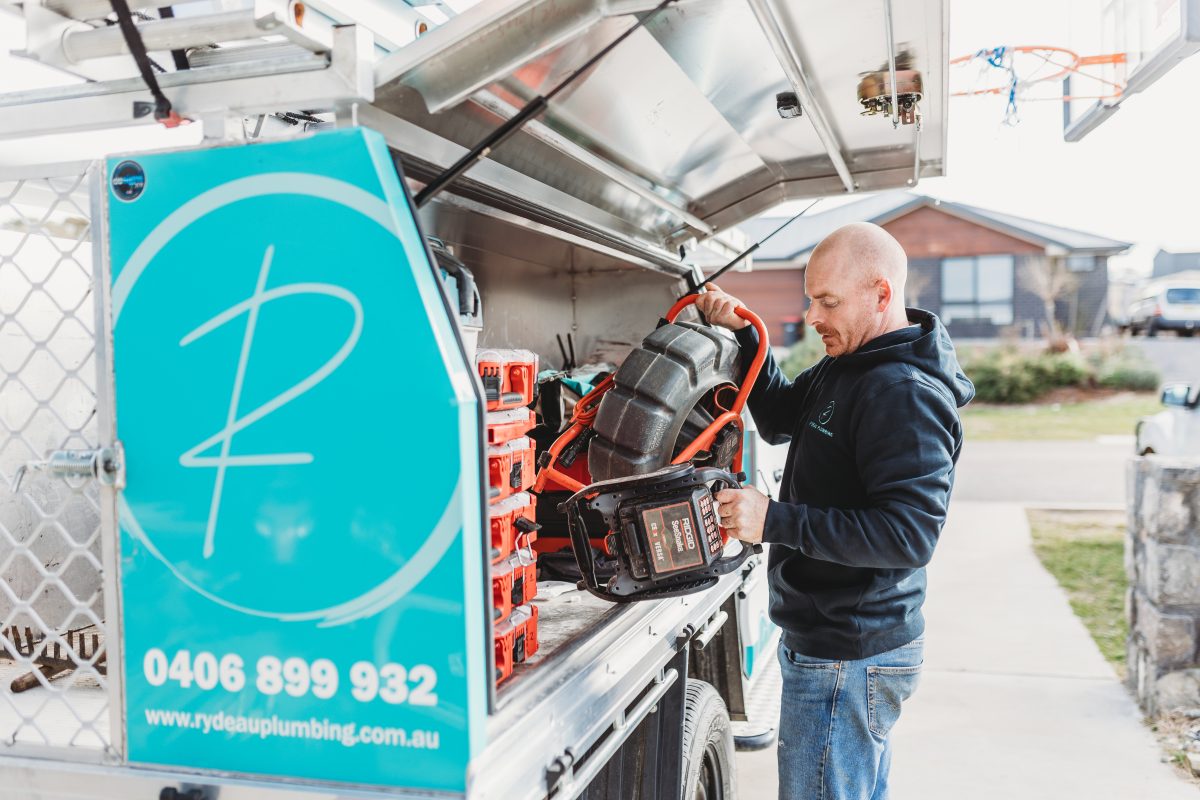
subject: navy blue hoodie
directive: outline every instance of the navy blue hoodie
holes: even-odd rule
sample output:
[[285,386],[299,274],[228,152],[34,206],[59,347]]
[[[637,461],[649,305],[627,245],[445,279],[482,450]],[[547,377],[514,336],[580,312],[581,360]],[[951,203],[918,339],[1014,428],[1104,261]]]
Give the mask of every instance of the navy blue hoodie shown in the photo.
[[[911,326],[882,335],[846,356],[825,358],[789,382],[772,358],[768,358],[749,398],[749,407],[763,439],[773,444],[791,443],[778,500],[769,502],[763,539],[769,545],[770,618],[782,628],[785,646],[807,656],[834,660],[866,658],[906,644],[924,632],[925,571],[944,523],[963,435],[958,410],[974,397],[974,388],[961,370],[947,331],[933,314],[909,308]],[[736,332],[745,354],[754,353],[758,337],[750,327]]]

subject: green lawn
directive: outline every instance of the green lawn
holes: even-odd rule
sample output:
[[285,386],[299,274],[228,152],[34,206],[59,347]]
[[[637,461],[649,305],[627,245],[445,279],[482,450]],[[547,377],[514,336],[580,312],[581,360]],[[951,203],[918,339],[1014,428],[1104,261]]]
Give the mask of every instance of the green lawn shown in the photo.
[[1123,677],[1125,673],[1126,643],[1128,627],[1123,606],[1127,583],[1123,560],[1126,521],[1124,512],[1089,512],[1028,510],[1034,549],[1041,562],[1067,592],[1072,608],[1084,623],[1103,654]]
[[1034,404],[1009,406],[971,403],[962,412],[966,438],[971,441],[1020,440],[1069,440],[1092,439],[1101,435],[1132,435],[1138,418],[1161,411],[1162,407],[1157,394],[1133,394],[1127,393],[1085,402]]

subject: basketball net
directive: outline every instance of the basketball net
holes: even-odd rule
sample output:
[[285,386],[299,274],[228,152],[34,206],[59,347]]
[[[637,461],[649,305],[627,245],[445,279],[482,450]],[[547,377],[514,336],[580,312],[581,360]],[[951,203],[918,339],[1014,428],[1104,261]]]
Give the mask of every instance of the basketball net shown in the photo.
[[[1082,56],[1062,46],[1003,46],[980,50],[949,61],[952,72],[952,97],[1002,96],[1007,100],[1003,123],[1013,126],[1019,123],[1019,104],[1034,101],[1112,100],[1120,97],[1124,90],[1126,53]],[[1068,94],[1063,88],[1069,83],[1075,83],[1075,77],[1081,78],[1078,92],[1074,85]]]

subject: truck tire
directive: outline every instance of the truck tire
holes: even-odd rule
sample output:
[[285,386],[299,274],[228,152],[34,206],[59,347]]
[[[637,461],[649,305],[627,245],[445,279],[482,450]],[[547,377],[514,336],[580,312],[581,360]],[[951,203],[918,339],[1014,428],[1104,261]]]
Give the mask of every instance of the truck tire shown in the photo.
[[689,679],[687,683],[683,727],[683,800],[732,800],[736,798],[735,785],[734,744],[730,721],[725,704],[716,689],[709,683]]
[[740,350],[736,340],[707,326],[689,323],[668,323],[658,328],[631,352],[614,375],[614,387],[602,398],[594,424],[595,437],[590,444],[588,462],[593,482],[647,473],[665,466],[717,415],[711,398],[722,385],[735,385],[739,375]]

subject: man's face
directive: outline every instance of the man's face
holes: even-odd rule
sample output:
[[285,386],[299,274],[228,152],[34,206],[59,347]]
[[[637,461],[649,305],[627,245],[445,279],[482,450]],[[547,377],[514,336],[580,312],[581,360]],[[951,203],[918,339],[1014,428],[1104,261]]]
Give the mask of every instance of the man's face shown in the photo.
[[866,342],[873,338],[883,315],[878,284],[872,286],[852,264],[842,264],[843,254],[836,250],[811,260],[806,270],[806,293],[811,302],[805,321],[821,336],[827,355],[837,357],[853,353]]

